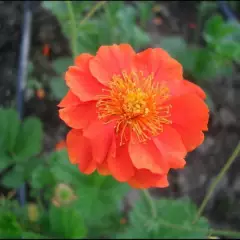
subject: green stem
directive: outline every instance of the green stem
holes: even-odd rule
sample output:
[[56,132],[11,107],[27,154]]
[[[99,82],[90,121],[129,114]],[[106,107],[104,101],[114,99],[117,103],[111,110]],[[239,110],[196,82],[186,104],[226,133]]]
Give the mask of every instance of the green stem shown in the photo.
[[74,10],[73,12],[72,2],[70,1],[65,1],[68,9],[68,12],[71,24],[71,30],[72,34],[71,38],[71,42],[74,58],[76,57],[78,53],[77,48],[77,27],[75,19]]
[[209,189],[197,213],[194,221],[192,222],[194,223],[198,220],[202,213],[207,203],[211,197],[214,190],[217,185],[220,181],[231,165],[238,155],[240,151],[240,142],[239,142],[234,151],[223,167],[220,172],[215,179]]
[[[180,225],[178,225],[166,222],[163,220],[161,220],[161,224],[172,229],[181,230],[183,230],[191,232],[201,232],[205,233],[206,231],[206,229],[198,228],[191,228]],[[225,236],[234,237],[239,238],[240,236],[240,232],[231,231],[225,230],[219,230],[210,228],[209,231],[210,233],[211,231],[211,235],[220,236],[218,235]]]
[[143,188],[142,192],[145,199],[149,205],[150,209],[151,209],[151,213],[154,219],[157,217],[156,207],[154,203],[152,198],[149,193],[148,190],[144,189]]
[[87,21],[98,9],[106,3],[108,2],[106,1],[101,1],[97,3],[95,4],[97,5],[93,5],[95,6],[91,9],[90,10],[84,18],[80,21],[79,25],[81,25]]

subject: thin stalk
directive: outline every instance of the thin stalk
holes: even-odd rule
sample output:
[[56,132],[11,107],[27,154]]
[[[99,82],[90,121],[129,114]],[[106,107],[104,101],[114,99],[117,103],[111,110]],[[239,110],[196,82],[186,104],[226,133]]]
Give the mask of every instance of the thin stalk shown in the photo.
[[71,25],[71,35],[72,33],[71,39],[71,43],[73,51],[74,58],[76,57],[78,53],[77,46],[77,29],[76,20],[73,9],[72,2],[70,1],[65,1],[67,6],[69,16]]
[[98,9],[106,3],[108,2],[106,1],[101,1],[99,2],[95,5],[93,7],[80,22],[79,25],[80,25],[86,22]]
[[156,207],[154,203],[152,198],[149,193],[148,190],[144,189],[145,190],[142,190],[143,195],[145,199],[149,205],[151,212],[152,215],[154,219],[157,217]]
[[212,195],[217,185],[220,181],[224,175],[230,167],[231,165],[238,155],[240,151],[240,142],[239,142],[232,154],[215,179],[209,189],[200,207],[199,208],[194,221],[192,222],[194,223],[198,220],[202,213],[205,208],[205,207]]

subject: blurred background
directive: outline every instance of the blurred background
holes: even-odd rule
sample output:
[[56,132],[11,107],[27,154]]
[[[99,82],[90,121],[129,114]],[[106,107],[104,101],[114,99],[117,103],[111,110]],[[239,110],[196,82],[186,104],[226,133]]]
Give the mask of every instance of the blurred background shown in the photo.
[[[69,164],[64,141],[68,129],[58,116],[57,105],[67,91],[63,76],[68,66],[73,63],[73,50],[79,54],[85,52],[95,54],[100,45],[110,45],[114,43],[130,43],[137,52],[150,47],[160,47],[166,50],[184,66],[184,78],[201,86],[207,94],[207,103],[210,109],[209,130],[202,145],[187,156],[187,166],[182,170],[169,172],[170,187],[163,189],[151,189],[151,193],[159,199],[182,199],[189,198],[196,206],[200,205],[211,183],[233,152],[240,138],[240,23],[240,1],[234,1],[47,1],[30,1],[29,6],[23,1],[0,1],[0,153],[0,237],[17,236],[39,238],[43,237],[50,238],[60,237],[73,238],[91,237],[110,238],[114,237],[131,223],[128,213],[139,197],[139,192],[116,182],[110,177],[104,178],[95,174],[91,176],[82,176],[77,169]],[[214,228],[223,229],[240,230],[240,160],[239,155],[216,188],[203,213]],[[159,229],[158,238],[171,236],[162,234]],[[138,237],[137,233],[132,232],[126,236]],[[71,40],[75,36],[77,40],[73,46]],[[144,238],[157,238],[154,234]]]

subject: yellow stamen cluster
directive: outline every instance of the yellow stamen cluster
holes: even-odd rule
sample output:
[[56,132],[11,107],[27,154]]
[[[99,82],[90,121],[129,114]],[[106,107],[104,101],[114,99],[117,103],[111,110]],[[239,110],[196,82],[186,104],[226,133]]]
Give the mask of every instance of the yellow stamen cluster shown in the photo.
[[139,142],[143,142],[158,134],[163,131],[163,124],[170,124],[171,122],[169,119],[171,105],[164,104],[164,101],[169,98],[169,89],[165,86],[153,82],[153,74],[146,77],[144,76],[143,72],[132,72],[128,74],[123,71],[121,75],[114,75],[111,82],[109,84],[109,88],[103,90],[106,94],[99,96],[99,99],[97,103],[98,117],[106,123],[114,121],[116,124],[116,133],[120,135],[122,145],[127,139],[127,133],[132,134],[134,132]]

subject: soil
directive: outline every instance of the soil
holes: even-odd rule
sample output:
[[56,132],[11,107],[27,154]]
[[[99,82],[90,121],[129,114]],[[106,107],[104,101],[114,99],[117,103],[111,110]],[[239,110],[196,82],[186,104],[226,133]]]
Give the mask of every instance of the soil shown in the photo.
[[[152,189],[153,196],[162,197],[166,196],[174,198],[188,196],[199,205],[202,201],[209,186],[213,179],[220,170],[233,151],[240,138],[240,83],[237,71],[233,76],[223,79],[217,79],[213,81],[209,81],[204,87],[212,99],[213,104],[209,125],[209,130],[206,135],[204,143],[196,150],[188,154],[187,159],[187,165],[183,170],[177,171],[171,171],[169,179],[170,181],[170,187],[166,189]],[[17,69],[17,57],[19,52],[20,32],[20,25],[22,17],[22,1],[0,1],[0,25],[5,32],[0,31],[0,48],[1,52],[0,63],[0,68],[2,75],[0,82],[0,104],[4,106],[9,106],[14,98],[15,94],[15,80]],[[61,56],[69,56],[71,53],[67,39],[63,34],[60,26],[56,18],[48,11],[39,5],[35,7],[33,17],[34,21],[33,25],[34,27],[32,36],[30,57],[36,66],[39,66],[39,71],[42,71],[43,62],[46,62],[46,66],[51,63],[51,60]],[[238,199],[240,195],[240,178],[237,173],[240,168],[240,157],[238,157],[215,191],[204,213],[211,221],[214,226],[221,228],[240,230],[240,208]],[[147,28],[152,38],[152,46],[158,46],[161,36],[181,34],[188,42],[193,41],[196,31],[201,32],[202,26],[197,26],[197,8],[199,1],[157,1],[164,10],[164,12],[155,14],[162,18],[162,24],[157,26],[150,21]],[[57,142],[65,136],[67,129],[61,122],[58,117],[57,110],[57,101],[50,100],[46,98],[42,100],[34,97],[25,104],[25,116],[34,115],[39,117],[44,124],[45,137],[44,140],[44,151],[51,151]],[[52,47],[51,59],[46,60],[39,58],[39,54],[45,43],[49,43]],[[136,195],[133,190],[133,196],[130,200],[136,199]],[[9,18],[6,16],[14,16]],[[43,68],[47,71],[47,67]]]

